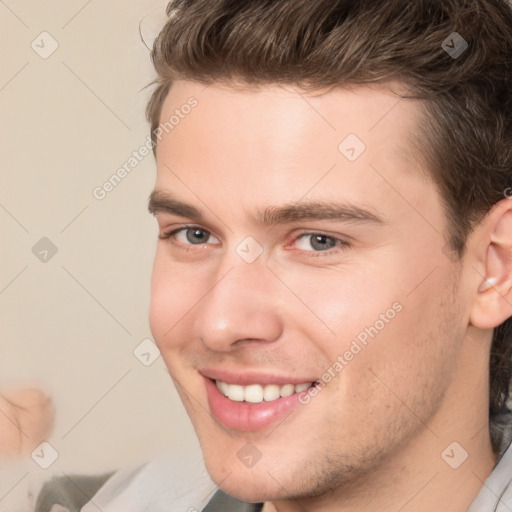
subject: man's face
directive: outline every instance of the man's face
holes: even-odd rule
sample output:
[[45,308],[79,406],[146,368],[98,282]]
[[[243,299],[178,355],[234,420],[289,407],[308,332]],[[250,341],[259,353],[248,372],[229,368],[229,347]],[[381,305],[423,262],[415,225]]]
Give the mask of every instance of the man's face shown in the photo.
[[[457,298],[453,265],[443,252],[444,215],[437,190],[421,171],[421,161],[407,141],[419,117],[419,105],[399,98],[383,88],[338,89],[315,97],[272,85],[256,91],[177,81],[166,100],[161,119],[164,123],[193,96],[198,102],[157,144],[158,173],[153,204],[160,230],[153,273],[150,320],[152,332],[196,430],[211,477],[229,493],[249,501],[321,494],[383,465],[434,421],[444,395],[448,394],[467,325],[466,305]],[[177,208],[174,200],[194,208]]]

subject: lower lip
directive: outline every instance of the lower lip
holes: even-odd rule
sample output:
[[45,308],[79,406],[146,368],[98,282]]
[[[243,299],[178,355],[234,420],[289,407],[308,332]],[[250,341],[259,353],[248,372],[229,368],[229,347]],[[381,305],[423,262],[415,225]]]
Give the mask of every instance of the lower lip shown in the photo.
[[215,382],[208,378],[204,378],[207,392],[209,406],[212,413],[216,420],[223,426],[229,429],[244,431],[258,431],[284,420],[300,403],[298,399],[300,394],[296,393],[288,397],[282,398],[267,402],[256,403],[238,402],[230,400],[219,391]]

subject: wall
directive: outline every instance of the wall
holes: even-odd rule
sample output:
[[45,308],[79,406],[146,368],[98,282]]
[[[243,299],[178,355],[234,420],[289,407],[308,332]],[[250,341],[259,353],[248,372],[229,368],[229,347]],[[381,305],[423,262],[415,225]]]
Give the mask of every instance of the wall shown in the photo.
[[147,367],[132,353],[143,340],[151,337],[148,322],[150,273],[157,232],[155,220],[146,212],[146,202],[154,181],[155,165],[152,153],[124,167],[131,170],[115,187],[98,189],[147,142],[149,129],[143,114],[150,89],[142,90],[154,77],[148,50],[139,38],[139,21],[147,14],[145,29],[148,34],[161,23],[164,4],[161,0],[69,0],[63,1],[8,0],[0,3],[0,33],[2,52],[0,75],[0,175],[0,232],[0,389],[30,383],[41,385],[53,396],[57,411],[54,433],[48,440],[59,456],[48,469],[42,469],[28,456],[3,472],[0,481],[0,508],[13,511],[15,498],[24,493],[28,482],[46,478],[51,474],[100,472],[144,461],[164,449],[192,442],[191,427],[160,357]]

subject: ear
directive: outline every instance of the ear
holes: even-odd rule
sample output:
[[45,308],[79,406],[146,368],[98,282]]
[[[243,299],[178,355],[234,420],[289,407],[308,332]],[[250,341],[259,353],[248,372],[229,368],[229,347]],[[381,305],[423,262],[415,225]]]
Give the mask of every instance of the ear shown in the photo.
[[512,315],[512,200],[504,199],[493,206],[491,210],[474,233],[476,237],[472,242],[473,248],[479,253],[478,266],[472,266],[476,274],[475,298],[473,302],[470,317],[470,324],[482,329],[490,329],[498,326]]

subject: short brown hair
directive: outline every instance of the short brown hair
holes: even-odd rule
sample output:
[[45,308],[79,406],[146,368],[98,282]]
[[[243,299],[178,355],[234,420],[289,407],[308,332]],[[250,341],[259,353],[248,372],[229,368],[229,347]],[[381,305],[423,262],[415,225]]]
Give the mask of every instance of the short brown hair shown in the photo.
[[[153,45],[152,58],[157,73],[156,88],[147,106],[154,145],[163,102],[176,79],[187,79],[205,83],[220,82],[230,85],[258,86],[268,84],[295,85],[307,92],[348,84],[363,84],[396,81],[406,86],[404,97],[424,100],[424,117],[418,125],[415,141],[440,192],[447,218],[447,245],[457,261],[463,256],[468,235],[512,184],[512,9],[506,0],[220,0],[175,0],[167,5],[168,21]],[[503,409],[511,379],[512,322],[510,318],[494,330],[490,369],[490,416],[494,416]],[[459,56],[449,50],[459,48]]]

